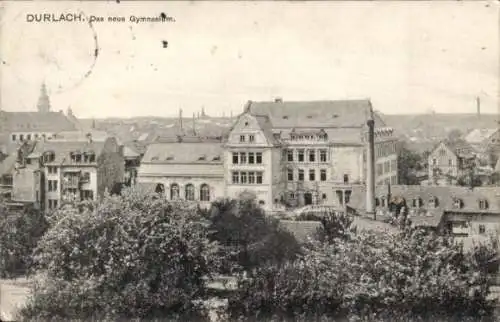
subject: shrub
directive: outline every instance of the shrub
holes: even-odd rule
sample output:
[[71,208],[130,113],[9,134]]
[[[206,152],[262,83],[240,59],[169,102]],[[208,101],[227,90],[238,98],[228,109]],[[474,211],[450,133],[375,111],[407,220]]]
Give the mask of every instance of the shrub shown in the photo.
[[42,276],[34,290],[34,295],[22,314],[24,318],[94,319],[99,318],[148,318],[197,313],[199,309],[192,303],[205,294],[205,278],[212,270],[214,256],[217,246],[207,240],[207,230],[195,208],[180,204],[170,204],[164,199],[135,190],[125,189],[120,196],[106,196],[101,203],[80,208],[68,207],[57,212],[51,219],[51,227],[39,243],[36,254],[38,272]]
[[36,246],[38,241],[48,228],[48,223],[42,212],[32,207],[28,207],[22,210],[9,210],[4,204],[0,203],[0,277],[5,278],[10,278],[27,272],[31,268],[32,262],[32,253]]
[[210,218],[211,224],[212,239],[225,246],[226,255],[226,264],[221,273],[227,273],[240,269],[250,271],[254,268],[269,263],[280,263],[294,258],[300,251],[300,246],[293,235],[280,227],[278,220],[267,216],[261,208],[252,200],[230,200],[226,199],[212,203]]
[[241,316],[255,318],[259,320],[275,316],[285,320],[303,316],[310,320],[323,319],[356,318],[360,320],[397,320],[396,317],[414,317],[414,321],[440,318],[445,317],[458,320],[475,319],[491,316],[494,302],[487,300],[490,285],[481,259],[490,256],[491,249],[480,254],[476,251],[464,252],[463,248],[452,240],[419,230],[407,230],[399,233],[360,232],[347,239],[337,238],[334,243],[311,243],[302,258],[279,267],[275,265],[259,268],[252,279],[240,278],[240,288],[229,302],[229,311],[234,319]]

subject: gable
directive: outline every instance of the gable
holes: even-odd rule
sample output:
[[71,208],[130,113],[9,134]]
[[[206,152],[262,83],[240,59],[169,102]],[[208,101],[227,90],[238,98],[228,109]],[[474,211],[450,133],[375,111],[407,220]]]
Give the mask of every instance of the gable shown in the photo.
[[445,153],[444,155],[449,157],[450,156],[456,157],[456,154],[443,142],[442,142],[438,144],[438,145],[432,152],[430,155],[431,158],[438,158],[442,156],[442,152],[440,151],[445,151]]
[[270,124],[267,124],[268,120],[263,117],[252,115],[249,113],[245,113],[240,115],[230,131],[227,143],[232,145],[236,144],[253,145],[261,146],[264,145],[266,146],[272,144],[272,133]]

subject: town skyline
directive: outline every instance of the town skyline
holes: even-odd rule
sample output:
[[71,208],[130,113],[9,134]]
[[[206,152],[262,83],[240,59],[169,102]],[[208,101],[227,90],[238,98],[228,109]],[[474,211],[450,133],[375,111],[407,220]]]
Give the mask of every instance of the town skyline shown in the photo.
[[[80,118],[175,117],[181,107],[186,118],[204,108],[209,116],[238,115],[247,101],[270,101],[279,96],[287,101],[344,100],[370,98],[376,111],[386,114],[406,114],[447,113],[476,114],[476,96],[481,99],[481,114],[499,114],[498,3],[480,1],[476,2],[404,3],[385,2],[285,3],[162,3],[152,2],[139,6],[134,3],[63,2],[59,3],[3,2],[1,30],[3,44],[1,71],[1,109],[8,111],[35,111],[41,84],[46,82],[53,111],[71,109]],[[175,18],[175,22],[151,23],[93,23],[91,29],[87,23],[28,23],[25,16],[41,12],[82,12],[87,16],[159,16],[161,12]],[[244,17],[238,14],[242,10],[247,13]]]

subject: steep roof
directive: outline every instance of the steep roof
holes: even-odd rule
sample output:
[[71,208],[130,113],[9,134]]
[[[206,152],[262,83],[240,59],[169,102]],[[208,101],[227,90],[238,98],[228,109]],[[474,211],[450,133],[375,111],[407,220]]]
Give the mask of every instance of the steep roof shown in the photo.
[[202,164],[211,163],[222,163],[223,159],[223,148],[221,142],[199,142],[195,143],[179,142],[173,142],[169,143],[154,143],[150,144],[146,151],[141,163],[198,163]]
[[0,119],[2,130],[9,132],[50,132],[69,131],[76,130],[75,124],[68,119],[62,112],[48,112],[44,113],[36,112],[12,112],[0,111]]
[[454,153],[458,156],[463,157],[473,157],[474,155],[474,150],[472,146],[467,142],[461,138],[457,138],[452,140],[448,139],[443,140],[436,144],[434,148],[431,151],[432,153],[438,149],[441,144],[443,144]]
[[495,128],[491,129],[475,129],[468,133],[465,137],[465,141],[471,144],[480,144],[485,142],[489,140],[495,133],[499,131],[499,129],[493,129]]
[[[453,186],[440,186],[406,185],[395,185],[390,187],[392,196],[404,198],[410,208],[412,200],[417,198],[421,198],[423,203],[423,207],[429,210],[436,209],[440,209],[444,211],[465,212],[473,212],[500,213],[500,192],[498,187],[477,187],[471,190],[469,187]],[[353,187],[349,205],[354,208],[364,210],[366,203],[366,187],[361,185]],[[376,197],[379,198],[388,194],[388,186],[376,186]],[[454,209],[454,198],[460,199],[463,203],[463,207],[459,209]],[[485,210],[479,208],[479,200],[487,200],[489,208]],[[433,208],[429,206],[429,200],[434,197],[437,198],[437,207]]]
[[50,138],[50,141],[87,141],[89,134],[93,141],[104,141],[111,136],[105,131],[93,130],[87,131],[63,131],[56,133],[54,137]]
[[6,174],[10,174],[14,169],[17,159],[17,153],[13,153],[9,155],[4,160],[0,162],[0,176]]
[[98,157],[102,152],[106,142],[100,142],[92,141],[94,142],[80,141],[38,141],[35,148],[30,156],[39,156],[46,152],[51,151],[55,153],[55,158],[54,163],[61,164],[70,163],[70,153],[73,152],[87,153],[92,152]]
[[[364,127],[370,115],[371,103],[369,100],[340,100],[336,101],[289,101],[248,102],[246,109],[253,115],[266,115],[270,118],[273,128],[288,128],[307,127],[311,128],[360,127]],[[376,127],[383,127],[385,124],[377,113],[374,113],[375,123]]]

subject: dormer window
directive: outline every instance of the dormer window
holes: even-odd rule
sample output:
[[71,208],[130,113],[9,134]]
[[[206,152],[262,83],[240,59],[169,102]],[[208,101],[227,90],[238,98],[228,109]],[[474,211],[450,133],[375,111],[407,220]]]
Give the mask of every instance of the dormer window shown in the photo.
[[240,135],[240,142],[245,142],[245,136],[244,135]]
[[419,208],[423,206],[423,202],[421,198],[414,198],[412,202],[413,203],[413,207],[415,208]]
[[198,159],[198,161],[202,161],[206,160],[206,156],[202,155],[204,156],[200,156]]
[[91,163],[95,162],[95,155],[94,153],[90,153],[88,156],[89,162]]
[[431,197],[428,202],[429,202],[429,207],[435,208],[438,207],[439,203],[437,198],[435,197]]
[[285,119],[288,119],[288,116],[284,116],[281,118]]
[[153,161],[158,161],[159,159],[159,157],[158,156],[154,156],[150,159]]
[[488,201],[484,199],[480,199],[482,200],[479,200],[479,207],[481,210],[485,210],[489,208]]
[[254,142],[255,140],[255,136],[253,135],[249,135],[249,142]]
[[213,161],[220,161],[221,159],[221,157],[219,156],[215,156],[214,158],[213,156]]
[[167,156],[166,160],[169,161],[174,160],[174,156],[170,155],[171,156]]
[[463,206],[464,205],[462,200],[458,198],[454,198],[453,201],[453,207],[456,209],[461,209]]

